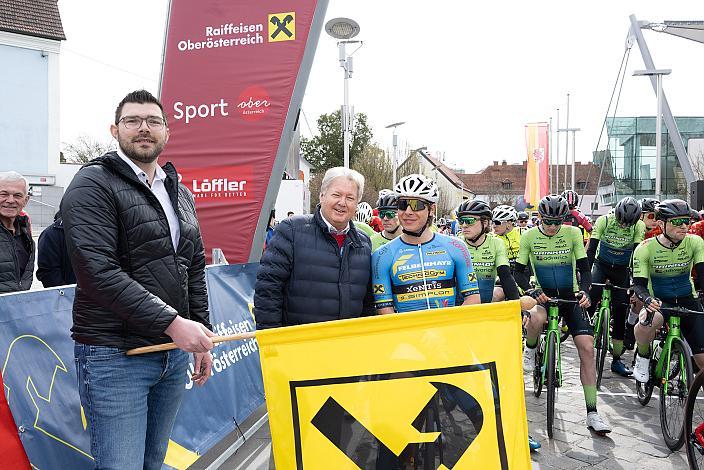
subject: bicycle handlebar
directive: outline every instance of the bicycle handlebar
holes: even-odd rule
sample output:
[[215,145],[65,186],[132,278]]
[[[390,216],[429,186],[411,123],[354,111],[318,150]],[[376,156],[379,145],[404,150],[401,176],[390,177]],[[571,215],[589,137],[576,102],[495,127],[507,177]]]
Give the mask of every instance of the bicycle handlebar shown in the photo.
[[[667,307],[661,306],[659,311],[667,311],[674,314],[678,316],[687,315],[704,315],[704,312],[700,311],[692,310],[681,306]],[[655,311],[646,310],[646,318],[642,321],[639,323],[644,326],[651,326]]]
[[618,290],[621,290],[632,293],[632,289],[629,287],[623,287],[617,286],[611,283],[596,283],[592,282],[591,285],[594,286],[603,287],[607,287]]

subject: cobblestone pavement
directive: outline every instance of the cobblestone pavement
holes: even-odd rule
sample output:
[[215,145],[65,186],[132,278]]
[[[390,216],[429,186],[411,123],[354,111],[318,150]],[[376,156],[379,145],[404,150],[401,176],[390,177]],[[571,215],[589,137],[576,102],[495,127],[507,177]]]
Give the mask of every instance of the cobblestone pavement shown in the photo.
[[[579,361],[572,340],[568,339],[562,346],[563,356],[562,366],[564,377],[563,386],[558,391],[556,406],[555,432],[552,441],[547,438],[546,417],[546,397],[544,392],[538,399],[533,394],[532,379],[526,374],[526,402],[530,434],[542,444],[542,448],[532,454],[533,469],[602,469],[607,470],[624,469],[688,469],[685,451],[671,452],[665,445],[660,428],[658,390],[654,390],[650,403],[644,407],[639,404],[635,395],[635,381],[631,378],[623,378],[610,372],[611,357],[607,355],[601,389],[598,394],[598,411],[611,425],[614,431],[603,438],[586,428],[586,414],[579,374]],[[627,351],[625,355],[626,363],[630,365],[633,352]]]

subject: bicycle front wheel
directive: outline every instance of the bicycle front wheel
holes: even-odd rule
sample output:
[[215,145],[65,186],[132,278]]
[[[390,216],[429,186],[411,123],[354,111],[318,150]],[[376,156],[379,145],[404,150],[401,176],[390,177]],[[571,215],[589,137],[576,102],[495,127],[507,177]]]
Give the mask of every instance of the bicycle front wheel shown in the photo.
[[608,336],[609,320],[610,314],[609,309],[606,308],[598,314],[598,318],[597,327],[594,333],[595,335],[595,353],[596,375],[596,385],[597,389],[600,389],[605,360],[608,350]]
[[540,397],[542,390],[544,381],[543,370],[544,345],[544,341],[541,337],[539,340],[535,350],[535,366],[533,372],[533,380],[534,390],[533,392],[535,397]]
[[[692,382],[693,377],[690,348],[680,338],[675,338],[672,342],[669,361],[669,375],[660,387],[660,419],[664,440],[669,449],[676,451],[684,444],[684,429],[685,407],[689,386]],[[664,375],[667,370],[663,370]],[[664,367],[668,366],[665,362]]]
[[559,346],[558,339],[554,333],[549,333],[546,342],[546,363],[547,367],[546,376],[547,398],[547,429],[549,438],[553,438],[553,431],[556,395],[559,380],[558,373],[558,348]]
[[690,469],[699,470],[704,470],[704,372],[700,372],[695,378],[693,383],[689,391],[685,407],[685,420],[684,427],[685,445],[687,453],[687,457]]

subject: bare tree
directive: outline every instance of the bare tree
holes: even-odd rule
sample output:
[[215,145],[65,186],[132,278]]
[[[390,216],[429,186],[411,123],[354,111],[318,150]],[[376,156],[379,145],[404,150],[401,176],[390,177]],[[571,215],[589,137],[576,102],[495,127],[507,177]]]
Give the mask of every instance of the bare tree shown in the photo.
[[105,141],[101,142],[86,135],[80,135],[74,143],[64,144],[64,148],[62,152],[64,159],[67,163],[73,163],[84,164],[116,148],[114,141]]

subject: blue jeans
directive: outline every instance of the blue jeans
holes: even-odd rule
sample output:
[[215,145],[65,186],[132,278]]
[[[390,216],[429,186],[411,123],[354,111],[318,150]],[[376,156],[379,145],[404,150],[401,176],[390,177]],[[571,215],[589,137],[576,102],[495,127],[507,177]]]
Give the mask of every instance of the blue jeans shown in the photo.
[[91,453],[95,460],[95,468],[102,470],[126,470],[133,469],[160,470],[166,454],[169,439],[183,395],[187,378],[188,353],[178,350],[127,357],[124,350],[112,347],[86,345],[75,342],[75,357],[79,391],[91,438]]

